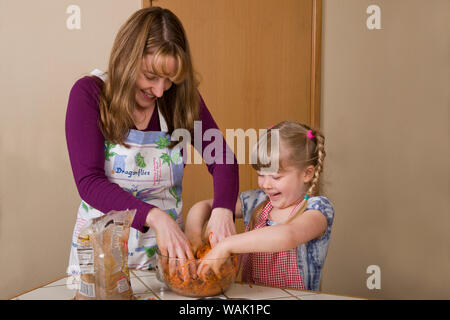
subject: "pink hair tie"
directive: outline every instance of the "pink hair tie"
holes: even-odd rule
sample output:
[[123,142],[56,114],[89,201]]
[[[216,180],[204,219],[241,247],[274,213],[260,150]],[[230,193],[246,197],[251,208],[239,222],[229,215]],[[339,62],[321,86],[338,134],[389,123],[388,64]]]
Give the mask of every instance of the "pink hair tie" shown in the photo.
[[312,132],[312,130],[308,130],[307,135],[308,139],[312,140],[314,137],[315,139],[315,137]]
[[273,127],[273,125],[272,125],[267,129],[272,129]]

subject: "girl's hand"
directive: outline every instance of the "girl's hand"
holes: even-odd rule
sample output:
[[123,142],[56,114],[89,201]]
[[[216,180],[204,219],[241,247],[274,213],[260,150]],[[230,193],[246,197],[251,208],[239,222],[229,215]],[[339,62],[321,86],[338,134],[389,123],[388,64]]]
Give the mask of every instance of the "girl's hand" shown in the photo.
[[228,258],[231,254],[230,250],[227,247],[226,241],[222,241],[209,251],[200,261],[200,263],[197,269],[197,275],[202,278],[206,277],[205,276],[210,268],[215,273],[218,278],[220,277],[220,268],[223,263],[227,261],[226,258]]
[[212,199],[201,201],[193,205],[191,209],[188,212],[186,218],[184,231],[190,243],[191,243],[194,254],[203,243],[202,234],[203,226],[210,216],[211,212]]
[[[229,209],[221,208],[216,208],[212,210],[210,218],[206,228],[205,233],[209,237],[204,237],[209,238],[211,247],[213,248],[221,241],[227,237],[236,234],[236,230],[235,225],[233,221],[233,213]],[[213,234],[210,238],[209,236],[209,235]]]
[[189,230],[185,229],[185,234],[191,246],[192,251],[193,253],[197,252],[198,248],[203,245],[202,237],[201,232],[199,233],[194,233]]
[[175,273],[177,261],[179,265],[184,266],[181,273],[183,276],[184,280],[188,280],[190,271],[193,276],[196,272],[186,265],[186,259],[193,259],[194,257],[188,240],[184,233],[181,230],[175,220],[162,210],[155,207],[149,211],[146,220],[146,226],[150,227],[155,231],[157,244],[162,255],[171,258],[178,258],[177,260],[173,259],[169,259],[169,272],[171,275]]

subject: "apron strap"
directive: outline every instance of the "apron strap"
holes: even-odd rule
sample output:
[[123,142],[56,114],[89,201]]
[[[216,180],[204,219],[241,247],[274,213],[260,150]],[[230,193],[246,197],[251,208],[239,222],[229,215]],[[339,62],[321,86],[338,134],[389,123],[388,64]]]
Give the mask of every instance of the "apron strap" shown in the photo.
[[107,74],[102,71],[98,69],[94,69],[90,74],[98,77],[104,81],[104,83],[107,77]]
[[158,104],[156,99],[156,105],[158,112],[159,119],[160,123],[161,131],[164,132],[168,132],[168,127],[165,119],[160,111]]
[[[159,107],[157,107],[158,113],[161,129],[162,132],[168,132],[168,128],[167,123],[159,109]],[[105,83],[107,76],[108,75],[104,72],[98,69],[94,69],[94,70],[90,72],[90,74],[98,77],[104,81]]]

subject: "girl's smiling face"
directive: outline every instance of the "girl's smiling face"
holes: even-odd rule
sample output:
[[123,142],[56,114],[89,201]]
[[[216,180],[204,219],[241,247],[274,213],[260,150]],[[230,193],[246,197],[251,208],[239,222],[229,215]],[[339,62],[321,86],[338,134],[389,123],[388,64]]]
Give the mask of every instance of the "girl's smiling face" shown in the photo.
[[[314,175],[314,166],[310,165],[303,169],[297,167],[290,164],[289,161],[280,160],[280,169],[276,172],[258,171],[258,185],[269,197],[274,207],[279,209],[283,209],[297,204],[304,196]],[[280,159],[290,159],[292,152],[282,141],[280,144]]]
[[303,198],[305,192],[304,173],[296,168],[291,166],[280,170],[275,173],[269,173],[258,171],[258,185],[269,197],[274,207],[280,209],[286,208],[296,204]]

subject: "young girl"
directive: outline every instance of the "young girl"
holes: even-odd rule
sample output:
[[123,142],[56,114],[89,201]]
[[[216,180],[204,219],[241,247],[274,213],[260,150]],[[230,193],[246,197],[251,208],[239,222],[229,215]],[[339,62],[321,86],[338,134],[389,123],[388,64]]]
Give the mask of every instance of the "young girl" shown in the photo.
[[[244,282],[306,290],[319,290],[322,268],[326,257],[334,214],[333,206],[326,197],[318,195],[320,176],[322,171],[325,154],[324,145],[324,136],[319,132],[311,129],[305,125],[286,121],[270,128],[265,136],[261,137],[252,155],[258,160],[252,166],[258,173],[259,190],[252,190],[241,193],[240,198],[236,205],[235,217],[243,217],[247,232],[225,238],[211,249],[200,264],[197,272],[200,277],[211,267],[217,274],[221,263],[213,259],[227,257],[233,254],[244,253],[242,264],[242,278]],[[201,243],[202,226],[208,218],[212,200],[205,200],[194,205],[189,212],[186,222],[185,233],[195,250]],[[257,151],[265,144],[269,146],[277,128],[279,136],[279,158],[268,147],[266,154]],[[264,171],[275,159],[279,159],[279,169],[276,173]]]

